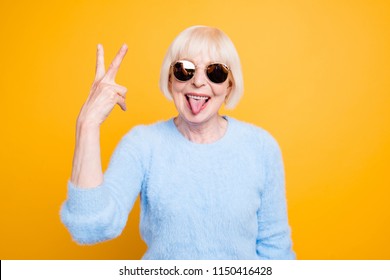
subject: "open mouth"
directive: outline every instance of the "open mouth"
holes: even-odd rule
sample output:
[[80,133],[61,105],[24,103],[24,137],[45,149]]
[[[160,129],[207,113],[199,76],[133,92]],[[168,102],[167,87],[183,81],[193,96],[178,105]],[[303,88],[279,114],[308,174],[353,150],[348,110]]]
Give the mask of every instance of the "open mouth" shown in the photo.
[[203,95],[185,94],[188,104],[188,105],[194,115],[196,115],[206,107],[208,102],[210,99],[210,97]]

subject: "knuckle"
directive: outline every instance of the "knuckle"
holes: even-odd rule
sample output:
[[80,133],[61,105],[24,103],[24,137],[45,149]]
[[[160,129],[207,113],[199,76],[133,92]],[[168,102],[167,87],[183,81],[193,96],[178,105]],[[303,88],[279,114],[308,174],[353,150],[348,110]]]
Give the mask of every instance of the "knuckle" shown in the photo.
[[117,84],[116,85],[116,89],[117,87],[118,91],[122,92],[126,92],[127,90],[128,89],[124,86]]
[[108,96],[108,99],[110,103],[116,103],[117,101],[117,94],[113,91],[112,90]]

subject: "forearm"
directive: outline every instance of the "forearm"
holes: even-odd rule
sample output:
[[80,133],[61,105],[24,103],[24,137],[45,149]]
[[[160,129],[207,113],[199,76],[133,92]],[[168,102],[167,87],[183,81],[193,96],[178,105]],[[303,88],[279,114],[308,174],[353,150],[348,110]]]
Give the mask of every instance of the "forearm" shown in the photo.
[[103,175],[101,163],[100,148],[100,127],[97,125],[89,124],[85,122],[79,121],[77,122],[76,137],[76,141],[73,162],[71,181],[76,186],[83,188],[92,188],[100,185],[103,181]]
[[[94,243],[113,238],[121,233],[126,224],[128,215],[132,208],[136,199],[140,192],[145,175],[144,165],[137,154],[141,147],[136,144],[147,138],[139,134],[134,129],[131,134],[126,135],[120,142],[113,153],[107,169],[104,174],[104,183],[97,183],[95,175],[89,176],[101,170],[101,165],[88,165],[92,162],[96,162],[100,163],[100,157],[92,157],[89,152],[94,151],[93,155],[99,155],[98,149],[99,145],[92,145],[91,143],[99,144],[99,130],[88,130],[89,133],[84,133],[84,129],[78,127],[73,173],[75,178],[74,181],[80,181],[79,185],[84,188],[79,187],[71,180],[68,184],[68,197],[61,209],[61,218],[63,222],[72,234],[74,240],[80,243]],[[84,187],[90,181],[95,179],[95,184],[99,187]]]

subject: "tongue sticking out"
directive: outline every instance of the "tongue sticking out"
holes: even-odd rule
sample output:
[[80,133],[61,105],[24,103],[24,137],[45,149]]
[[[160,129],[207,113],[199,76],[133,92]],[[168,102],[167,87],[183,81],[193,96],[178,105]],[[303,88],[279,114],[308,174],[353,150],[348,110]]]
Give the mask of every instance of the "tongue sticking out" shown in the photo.
[[193,98],[189,98],[189,103],[193,114],[196,115],[201,111],[203,106],[206,102],[206,101],[207,100],[203,99],[198,100]]

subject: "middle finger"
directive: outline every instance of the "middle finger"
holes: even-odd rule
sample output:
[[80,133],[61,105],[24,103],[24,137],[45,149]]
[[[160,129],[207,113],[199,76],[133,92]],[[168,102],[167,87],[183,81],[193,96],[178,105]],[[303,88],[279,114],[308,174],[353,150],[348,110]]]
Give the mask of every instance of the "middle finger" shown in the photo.
[[113,81],[115,80],[115,77],[123,59],[127,52],[128,48],[126,44],[123,44],[122,46],[113,60],[108,70],[107,71],[105,76],[110,80]]

